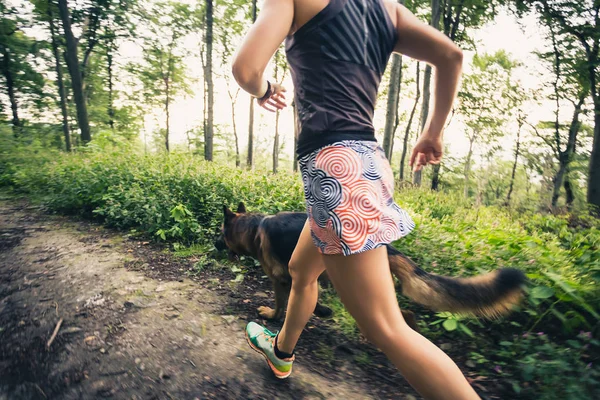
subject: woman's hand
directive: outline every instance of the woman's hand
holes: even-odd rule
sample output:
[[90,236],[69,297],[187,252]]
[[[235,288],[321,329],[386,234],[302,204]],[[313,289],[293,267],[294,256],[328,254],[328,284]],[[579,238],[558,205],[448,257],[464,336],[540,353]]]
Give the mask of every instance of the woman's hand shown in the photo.
[[266,98],[258,99],[258,105],[271,112],[275,112],[284,108],[288,105],[285,102],[285,95],[286,89],[282,85],[277,83],[272,83],[271,88],[272,94]]
[[428,164],[440,164],[443,153],[443,144],[441,135],[434,135],[424,131],[413,149],[410,160],[409,165],[413,168],[413,172],[419,171]]

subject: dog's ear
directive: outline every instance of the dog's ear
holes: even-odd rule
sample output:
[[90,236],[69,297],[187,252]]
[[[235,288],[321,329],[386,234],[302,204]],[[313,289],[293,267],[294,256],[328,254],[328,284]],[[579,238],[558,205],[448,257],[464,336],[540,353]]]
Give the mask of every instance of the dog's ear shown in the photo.
[[241,202],[238,204],[237,213],[246,213],[246,210],[245,206],[243,202]]
[[223,205],[223,208],[225,221],[227,221],[235,217],[235,213],[234,213],[225,205]]

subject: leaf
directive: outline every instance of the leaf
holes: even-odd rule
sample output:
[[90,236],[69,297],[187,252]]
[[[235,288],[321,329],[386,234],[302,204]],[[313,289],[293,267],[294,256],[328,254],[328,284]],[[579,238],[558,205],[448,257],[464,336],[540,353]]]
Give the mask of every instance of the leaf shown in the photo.
[[442,325],[448,331],[452,331],[456,330],[458,325],[457,320],[453,319],[448,319],[444,321]]
[[549,298],[553,296],[555,292],[552,288],[545,286],[537,286],[532,289],[530,294],[533,298],[540,299],[545,299]]
[[472,331],[466,325],[461,323],[461,324],[458,325],[460,330],[461,330],[469,336],[472,337],[474,337],[474,335]]
[[563,324],[566,324],[567,320],[566,316],[562,313],[554,308],[553,307],[550,311],[553,315],[557,317]]
[[512,382],[512,387],[515,392],[515,393],[519,394],[521,391],[521,389],[518,383],[516,382]]

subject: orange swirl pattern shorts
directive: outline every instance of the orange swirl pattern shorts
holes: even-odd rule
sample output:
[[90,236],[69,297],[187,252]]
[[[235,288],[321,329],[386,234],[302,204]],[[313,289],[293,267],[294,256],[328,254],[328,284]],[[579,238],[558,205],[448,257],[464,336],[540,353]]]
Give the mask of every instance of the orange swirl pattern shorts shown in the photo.
[[408,234],[414,229],[415,225],[409,214],[393,201],[394,185],[393,173],[383,150],[377,142],[345,140],[321,148],[299,159],[312,238],[321,253],[350,255],[362,252],[388,244]]

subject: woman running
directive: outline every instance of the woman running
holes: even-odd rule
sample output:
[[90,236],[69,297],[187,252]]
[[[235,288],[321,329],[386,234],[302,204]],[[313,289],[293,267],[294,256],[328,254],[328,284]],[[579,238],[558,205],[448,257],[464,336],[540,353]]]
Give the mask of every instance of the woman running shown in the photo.
[[263,354],[276,377],[285,378],[291,374],[295,347],[301,333],[312,314],[318,298],[318,277],[325,269],[344,305],[354,318],[365,337],[385,353],[408,381],[420,394],[429,399],[475,399],[479,398],[453,361],[437,347],[406,324],[400,311],[391,274],[385,245],[407,234],[415,227],[411,217],[393,201],[394,179],[390,165],[374,136],[373,117],[378,88],[391,53],[396,52],[428,63],[435,68],[435,89],[433,109],[411,155],[410,164],[416,172],[426,165],[439,163],[442,156],[442,131],[456,94],[462,66],[462,52],[452,41],[435,29],[421,22],[407,9],[393,0],[265,0],[259,17],[247,34],[233,64],[233,74],[241,87],[256,98],[261,106],[272,112],[285,107],[285,88],[262,77],[269,61],[284,39],[287,58],[291,69],[300,126],[297,151],[304,187],[308,218],[289,264],[292,283],[286,317],[281,331],[276,334],[253,322],[247,324],[246,333],[250,347]]

